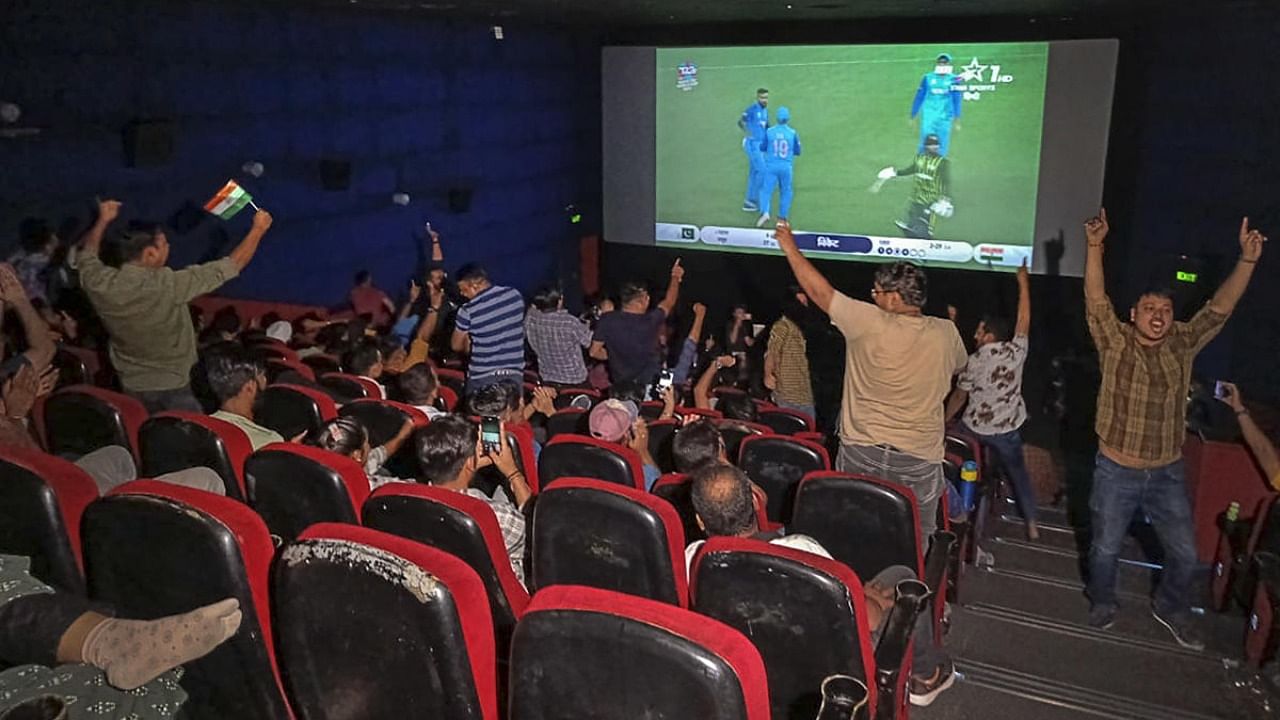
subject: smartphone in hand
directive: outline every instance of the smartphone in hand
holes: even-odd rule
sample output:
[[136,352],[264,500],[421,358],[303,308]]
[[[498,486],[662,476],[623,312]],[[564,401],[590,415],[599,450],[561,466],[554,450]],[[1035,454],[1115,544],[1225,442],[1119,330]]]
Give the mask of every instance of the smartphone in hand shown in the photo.
[[481,422],[481,445],[483,450],[486,455],[492,454],[499,450],[501,442],[501,427],[499,418],[492,416],[483,416]]

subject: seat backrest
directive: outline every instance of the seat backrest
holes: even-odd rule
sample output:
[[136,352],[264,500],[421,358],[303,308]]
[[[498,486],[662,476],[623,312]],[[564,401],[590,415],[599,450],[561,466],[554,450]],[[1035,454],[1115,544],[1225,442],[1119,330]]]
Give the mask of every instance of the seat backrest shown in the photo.
[[545,426],[548,439],[561,435],[572,434],[584,434],[588,432],[588,426],[589,412],[576,408],[566,408],[557,411],[547,418]]
[[535,492],[540,492],[543,488],[561,478],[569,477],[592,478],[645,491],[642,461],[635,451],[620,445],[581,435],[559,435],[552,439],[540,454],[538,465],[539,486],[531,486]]
[[595,720],[634,720],[638,718],[684,718],[702,720],[767,720],[770,716],[764,665],[757,651],[741,633],[717,621],[650,600],[587,587],[556,586],[537,593],[518,627],[513,641],[509,700],[511,720],[559,720],[565,718],[591,718]]
[[83,595],[85,590],[81,567],[80,521],[84,509],[98,497],[98,487],[89,475],[72,463],[30,448],[0,446],[0,553],[25,556],[31,559],[30,572],[34,577],[63,591]]
[[814,419],[805,414],[785,408],[774,408],[758,412],[758,422],[772,428],[775,433],[786,435],[793,435],[800,432],[807,432],[815,430]]
[[314,354],[301,358],[301,362],[312,369],[314,374],[318,376],[323,373],[340,372],[341,366],[339,359],[333,356],[325,354]]
[[1280,554],[1280,504],[1277,500],[1277,496],[1273,495],[1260,504],[1253,536],[1250,540],[1250,553],[1261,552],[1268,552],[1274,554]]
[[90,371],[83,356],[69,351],[65,346],[55,352],[54,364],[58,369],[58,379],[55,387],[60,388],[74,385],[93,384],[96,376]]
[[883,480],[866,476],[833,472],[817,472],[804,477],[797,495],[795,511],[787,527],[789,531],[812,536],[837,560],[851,567],[860,578],[870,578],[891,565],[902,565],[914,569],[919,577],[924,577],[923,554],[918,538],[919,516],[916,498],[909,489]]
[[372,390],[364,379],[357,376],[345,373],[326,373],[319,376],[318,383],[323,387],[341,396],[353,399],[369,398],[378,399],[380,394],[377,390]]
[[274,720],[290,717],[275,662],[267,579],[274,549],[265,524],[251,509],[236,500],[162,482],[143,480],[124,484],[84,510],[83,531],[86,573],[90,597],[112,604],[122,618],[151,619],[181,613],[229,597],[238,598],[244,618],[236,635],[202,658],[185,664],[182,685],[190,696],[183,713],[196,720],[235,718]]
[[141,465],[140,474],[144,477],[155,477],[168,473],[196,467],[207,467],[217,473],[223,482],[227,496],[241,500],[247,497],[244,478],[244,464],[253,451],[251,442],[243,430],[224,420],[200,414],[185,412],[164,412],[150,418],[144,423],[139,434]]
[[563,409],[570,406],[574,399],[580,396],[586,396],[590,401],[593,407],[601,401],[602,397],[600,391],[591,388],[583,387],[577,388],[565,388],[559,390],[553,402],[556,409]]
[[403,426],[406,420],[412,421],[416,428],[425,427],[428,422],[427,416],[421,411],[409,405],[389,400],[363,399],[343,405],[339,412],[341,416],[356,417],[368,432],[371,447],[381,446],[396,436]]
[[721,436],[724,441],[726,456],[730,458],[739,457],[742,443],[747,437],[775,434],[774,430],[768,426],[742,421],[725,419],[712,421],[720,432]]
[[304,364],[300,361],[294,361],[278,358],[271,358],[266,361],[266,366],[269,382],[275,383],[279,377],[286,373],[291,372],[310,382],[316,382],[317,378],[314,369]]
[[298,385],[270,385],[263,393],[260,408],[255,410],[255,422],[276,432],[286,439],[294,437],[303,432],[312,433],[317,432],[323,423],[337,417],[337,407],[332,398],[321,391]]
[[[743,632],[761,653],[767,672],[773,719],[812,720],[820,709],[822,680],[835,673],[853,676],[870,688],[875,687],[875,665],[861,581],[846,565],[813,554],[752,539],[712,537],[697,553],[690,568],[691,609]],[[874,692],[868,700],[870,718],[874,716]]]
[[58,391],[48,398],[44,405],[43,414],[46,441],[50,452],[60,455],[80,456],[109,445],[118,445],[128,448],[137,457],[138,433],[148,414],[141,402],[126,395],[87,385],[73,385]]
[[676,471],[673,444],[674,438],[680,427],[680,422],[674,419],[652,420],[647,423],[649,434],[649,447],[650,453],[660,471],[664,473],[671,473]]
[[682,417],[694,416],[716,420],[723,419],[723,414],[716,410],[692,407],[682,407],[676,407],[676,414]]
[[748,477],[765,491],[768,497],[767,515],[769,520],[786,524],[791,518],[796,489],[801,479],[808,473],[829,470],[831,466],[826,449],[816,443],[785,436],[772,435],[746,437],[741,445],[738,465]]
[[466,720],[498,720],[494,635],[481,581],[468,565],[446,552],[368,528],[327,523],[314,526],[283,550],[273,582],[280,661],[290,697],[300,717],[424,717]]
[[466,390],[465,373],[455,369],[437,367],[436,374],[440,385],[451,389],[458,398],[466,397]]
[[481,499],[450,490],[419,484],[391,483],[378,488],[364,504],[363,524],[368,527],[419,542],[449,553],[463,560],[477,573],[484,584],[498,642],[499,656],[505,658],[511,634],[530,597],[512,569],[501,530],[492,509]]
[[445,412],[456,412],[458,408],[459,396],[455,390],[449,387],[442,385],[438,387],[436,407]]
[[669,473],[660,477],[651,490],[652,494],[665,500],[670,503],[680,517],[685,536],[686,543],[690,543],[707,538],[705,532],[698,524],[695,510],[692,503],[692,483],[689,475],[678,473]]
[[262,517],[272,533],[286,540],[295,538],[310,525],[321,522],[359,523],[359,510],[370,493],[370,484],[362,466],[352,459],[318,448],[292,443],[273,443],[254,453],[246,463],[248,501]]
[[687,574],[684,557],[685,544],[681,520],[670,503],[643,491],[593,479],[565,478],[555,483],[537,497],[532,523],[532,587],[543,588],[558,584],[584,585],[622,592],[687,607]]

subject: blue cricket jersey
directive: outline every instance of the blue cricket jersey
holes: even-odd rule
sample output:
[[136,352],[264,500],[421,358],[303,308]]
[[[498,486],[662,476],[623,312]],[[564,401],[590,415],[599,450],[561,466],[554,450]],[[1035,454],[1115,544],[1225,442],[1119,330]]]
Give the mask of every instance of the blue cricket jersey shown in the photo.
[[757,102],[753,102],[742,114],[739,123],[747,133],[748,140],[756,144],[763,143],[768,125],[768,110]]
[[788,125],[780,124],[768,129],[763,147],[767,162],[773,164],[784,163],[790,165],[794,156],[800,155],[801,147],[797,132]]
[[931,72],[923,76],[912,105],[911,114],[912,119],[920,112],[922,106],[926,117],[937,118],[959,118],[961,114],[962,93],[954,88],[959,79],[953,74],[940,74]]

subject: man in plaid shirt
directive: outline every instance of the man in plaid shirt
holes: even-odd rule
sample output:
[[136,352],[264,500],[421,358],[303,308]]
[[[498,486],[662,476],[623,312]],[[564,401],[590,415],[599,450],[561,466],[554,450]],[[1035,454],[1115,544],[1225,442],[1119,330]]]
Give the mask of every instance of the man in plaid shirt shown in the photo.
[[1238,235],[1242,253],[1234,269],[1207,305],[1188,322],[1175,322],[1171,294],[1164,290],[1145,291],[1130,310],[1131,324],[1120,323],[1105,289],[1103,263],[1104,241],[1109,230],[1105,210],[1084,224],[1088,245],[1084,283],[1088,326],[1098,351],[1102,377],[1095,423],[1099,444],[1090,502],[1092,538],[1089,562],[1090,625],[1103,630],[1112,626],[1117,609],[1115,589],[1117,559],[1135,510],[1145,510],[1164,548],[1165,568],[1152,607],[1153,616],[1186,648],[1200,650],[1205,646],[1190,625],[1189,587],[1196,560],[1192,517],[1185,486],[1181,448],[1185,433],[1185,406],[1194,356],[1219,332],[1245,290],[1267,238],[1243,221]]
[[593,332],[589,325],[565,311],[562,292],[552,285],[541,289],[535,294],[525,320],[526,340],[537,356],[539,373],[542,380],[545,384],[582,387],[587,382],[587,373],[583,352],[591,344]]
[[[526,522],[521,510],[531,496],[531,491],[517,463],[506,437],[505,424],[501,430],[502,439],[498,446],[487,453],[478,440],[478,431],[475,424],[458,415],[448,415],[435,419],[418,433],[417,450],[423,477],[434,486],[466,494],[488,503],[498,521],[513,573],[524,584],[524,562],[526,539]],[[493,465],[508,481],[495,489],[492,498],[471,485],[477,470]]]

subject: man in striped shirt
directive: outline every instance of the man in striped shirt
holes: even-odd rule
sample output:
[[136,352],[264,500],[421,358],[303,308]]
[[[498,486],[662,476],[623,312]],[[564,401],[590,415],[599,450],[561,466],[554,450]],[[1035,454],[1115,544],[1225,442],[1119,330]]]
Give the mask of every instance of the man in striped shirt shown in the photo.
[[505,381],[519,385],[522,381],[524,365],[524,299],[514,288],[493,285],[488,279],[486,271],[477,264],[469,264],[459,270],[456,281],[460,294],[469,301],[458,310],[451,346],[454,351],[470,355],[467,380],[468,392],[499,381]]

